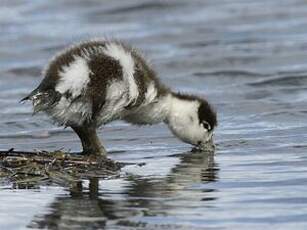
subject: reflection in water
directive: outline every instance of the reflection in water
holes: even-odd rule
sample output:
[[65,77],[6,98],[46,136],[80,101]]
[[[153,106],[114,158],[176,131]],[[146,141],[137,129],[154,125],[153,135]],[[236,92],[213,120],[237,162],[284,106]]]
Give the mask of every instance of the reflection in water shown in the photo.
[[161,179],[157,179],[137,177],[133,177],[129,178],[131,185],[130,189],[128,191],[129,196],[140,196],[145,197],[158,196],[156,197],[172,195],[177,191],[181,189],[194,183],[202,183],[211,182],[216,180],[216,170],[214,162],[214,153],[206,152],[198,152],[189,152],[180,154],[180,163],[174,167],[169,175],[165,178]]
[[[127,189],[119,194],[113,193],[104,194],[103,188],[99,188],[99,180],[91,177],[88,189],[83,187],[81,182],[70,190],[70,196],[59,197],[50,205],[51,213],[43,216],[36,216],[29,227],[36,228],[49,228],[53,229],[60,228],[67,228],[80,229],[85,228],[89,229],[94,228],[102,228],[108,225],[135,226],[144,226],[146,223],[143,217],[152,217],[163,214],[168,214],[173,210],[185,208],[181,200],[184,196],[185,202],[193,201],[197,198],[197,202],[205,202],[216,199],[209,194],[215,191],[211,189],[194,190],[192,192],[189,187],[199,184],[213,182],[217,180],[217,168],[214,162],[214,153],[196,152],[188,152],[180,155],[180,163],[173,168],[168,176],[163,178],[143,178],[139,176],[131,176],[123,179],[128,181],[129,185]],[[197,192],[199,196],[191,194]],[[137,218],[134,223],[132,217]],[[177,201],[176,197],[180,198]]]
[[80,228],[84,227],[88,228],[95,227],[101,227],[105,226],[106,220],[108,218],[113,218],[112,212],[113,214],[112,208],[107,208],[115,205],[108,201],[101,199],[97,199],[98,195],[98,179],[93,177],[90,181],[89,191],[87,193],[84,189],[81,182],[75,187],[70,189],[70,196],[58,197],[55,202],[50,205],[51,213],[46,215],[42,217],[37,217],[28,227],[35,228],[46,228],[50,229],[67,228]]
[[[122,149],[130,154],[115,153],[115,156],[128,161],[155,162],[138,168],[133,176],[111,180],[99,181],[100,190],[95,191],[94,186],[89,189],[86,182],[69,196],[58,196],[46,211],[44,207],[55,194],[63,194],[62,189],[22,191],[0,190],[0,229],[23,229],[26,222],[35,214],[39,214],[30,225],[48,228],[83,226],[87,228],[112,225],[109,229],[117,229],[129,221],[134,223],[145,222],[147,229],[155,229],[154,223],[163,224],[172,224],[172,229],[190,229],[197,225],[204,229],[258,229],[274,227],[280,229],[307,229],[307,194],[306,189],[307,167],[306,145],[307,53],[307,0],[229,1],[225,0],[191,1],[180,0],[172,1],[159,1],[153,0],[101,1],[95,0],[29,1],[7,0],[0,3],[0,118],[0,149],[32,150],[79,149],[79,143],[71,131],[57,128],[49,123],[49,119],[40,114],[31,118],[30,104],[18,104],[19,100],[40,81],[40,69],[50,57],[68,44],[92,37],[108,35],[121,39],[141,49],[150,58],[162,81],[173,88],[206,96],[215,106],[220,116],[220,126],[216,133],[219,146],[218,162],[221,169],[217,176],[216,167],[210,159],[196,153],[181,154],[181,162],[177,167],[171,166],[178,158],[164,157],[170,152],[178,152],[182,147],[160,126],[143,127],[138,131],[138,127],[115,123],[103,129],[106,144],[112,151]],[[172,169],[168,176],[160,176]],[[194,225],[185,228],[186,223]],[[139,172],[142,177],[135,176]]]

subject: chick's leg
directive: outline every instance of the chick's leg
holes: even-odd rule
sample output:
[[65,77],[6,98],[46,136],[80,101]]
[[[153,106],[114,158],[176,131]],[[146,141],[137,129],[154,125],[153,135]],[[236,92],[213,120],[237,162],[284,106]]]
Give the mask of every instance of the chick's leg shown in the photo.
[[91,126],[72,126],[71,128],[76,132],[80,139],[82,144],[83,150],[83,154],[86,155],[105,155],[107,154],[106,150],[101,143],[97,135],[96,128]]

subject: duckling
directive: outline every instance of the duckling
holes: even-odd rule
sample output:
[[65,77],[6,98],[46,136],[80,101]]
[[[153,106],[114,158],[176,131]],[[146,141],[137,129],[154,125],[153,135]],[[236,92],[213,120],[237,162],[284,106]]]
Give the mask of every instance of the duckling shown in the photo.
[[36,89],[23,99],[32,101],[34,113],[44,111],[53,121],[59,125],[72,128],[80,138],[84,154],[106,155],[107,151],[101,143],[97,135],[96,129],[105,124],[120,119],[133,124],[142,125],[149,124],[166,123],[174,135],[185,142],[204,149],[212,140],[213,131],[217,124],[216,112],[206,100],[198,96],[174,92],[159,81],[157,75],[139,51],[121,42],[113,40],[92,40],[73,45],[56,55],[49,63],[43,72],[44,78]]

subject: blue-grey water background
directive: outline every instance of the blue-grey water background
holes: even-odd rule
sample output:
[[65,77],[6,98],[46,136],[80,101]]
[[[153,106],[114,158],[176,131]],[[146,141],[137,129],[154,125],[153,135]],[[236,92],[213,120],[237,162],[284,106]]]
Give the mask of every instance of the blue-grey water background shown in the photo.
[[219,125],[215,137],[217,148],[215,154],[189,152],[192,148],[174,138],[164,125],[138,127],[120,122],[109,124],[99,132],[113,160],[128,162],[146,162],[141,168],[134,165],[125,167],[119,178],[99,181],[99,190],[89,189],[88,182],[83,183],[84,190],[76,195],[62,186],[43,186],[32,189],[14,189],[8,184],[0,184],[0,229],[46,228],[55,229],[285,229],[307,229],[307,126],[306,122],[307,112],[307,0],[199,0],[183,1],[128,0],[123,1],[91,0],[30,1],[0,0],[0,149],[5,150],[13,147],[17,150],[61,150],[80,151],[80,144],[75,134],[69,129],[54,126],[47,117],[41,114],[33,117],[30,104],[21,104],[17,102],[40,82],[42,69],[52,55],[71,43],[90,38],[107,36],[121,39],[141,49],[157,71],[163,82],[175,89],[205,96],[215,107],[218,113]]

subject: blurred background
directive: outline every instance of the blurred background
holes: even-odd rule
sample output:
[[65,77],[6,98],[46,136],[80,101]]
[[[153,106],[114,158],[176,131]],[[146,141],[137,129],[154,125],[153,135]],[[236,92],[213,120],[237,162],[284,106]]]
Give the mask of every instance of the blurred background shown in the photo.
[[140,49],[150,61],[164,83],[177,90],[198,94],[208,99],[217,109],[219,124],[215,137],[217,148],[215,154],[189,152],[191,147],[175,139],[163,124],[154,126],[137,127],[121,122],[114,122],[101,129],[99,133],[114,160],[129,162],[146,162],[144,167],[126,167],[120,178],[104,181],[93,181],[97,188],[94,192],[89,189],[88,182],[84,182],[84,188],[77,196],[65,188],[56,185],[26,190],[12,190],[10,185],[0,184],[0,228],[7,229],[41,228],[90,229],[104,228],[118,229],[259,229],[265,227],[280,229],[307,229],[307,157],[306,153],[307,47],[307,0],[188,0],[143,0],[110,1],[104,0],[64,0],[52,1],[0,0],[0,150],[14,149],[27,151],[63,149],[67,151],[80,151],[80,142],[71,130],[54,126],[44,114],[32,116],[31,104],[18,104],[20,99],[37,86],[41,79],[41,71],[53,55],[68,45],[86,39],[103,37],[120,39]]

